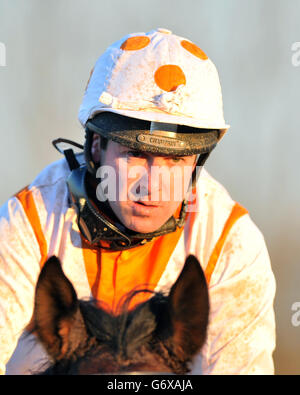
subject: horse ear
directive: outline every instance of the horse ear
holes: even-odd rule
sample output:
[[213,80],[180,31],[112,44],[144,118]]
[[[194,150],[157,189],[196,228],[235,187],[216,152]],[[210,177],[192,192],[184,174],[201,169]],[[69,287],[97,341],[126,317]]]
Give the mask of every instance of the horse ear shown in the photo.
[[169,300],[171,307],[171,318],[173,326],[173,332],[172,341],[177,355],[184,359],[190,359],[201,349],[204,344],[206,337],[209,315],[209,302],[208,289],[204,273],[198,260],[194,256],[190,255],[186,260],[183,270],[175,283],[172,287],[169,296]]
[[78,347],[78,341],[74,342],[73,339],[72,331],[84,328],[83,321],[79,308],[79,304],[76,292],[72,284],[64,274],[59,259],[54,256],[47,260],[42,269],[37,282],[35,296],[34,312],[33,316],[34,322],[34,331],[46,349],[50,356],[57,360],[67,356],[68,352],[73,352],[75,346]]

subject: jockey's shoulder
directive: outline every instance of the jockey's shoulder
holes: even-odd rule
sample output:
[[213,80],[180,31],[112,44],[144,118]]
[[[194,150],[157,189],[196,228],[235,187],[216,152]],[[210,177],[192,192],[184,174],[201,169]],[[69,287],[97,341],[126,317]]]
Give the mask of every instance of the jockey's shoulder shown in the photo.
[[[55,185],[66,184],[66,180],[69,174],[70,174],[70,170],[67,161],[63,158],[51,163],[42,170],[32,182],[29,186],[29,189],[33,189],[37,188],[40,189],[46,187],[55,187]],[[84,161],[83,154],[77,155],[76,156],[81,165]]]

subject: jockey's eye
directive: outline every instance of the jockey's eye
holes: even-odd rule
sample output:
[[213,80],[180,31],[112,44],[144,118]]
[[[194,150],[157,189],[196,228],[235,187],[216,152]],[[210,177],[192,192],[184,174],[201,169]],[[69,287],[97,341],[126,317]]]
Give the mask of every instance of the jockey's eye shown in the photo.
[[185,160],[184,159],[183,157],[171,157],[173,158],[169,158],[172,162],[177,163],[179,163]]
[[173,164],[175,163],[178,164],[185,161],[184,157],[172,156],[170,157],[165,157],[166,161],[170,163],[170,164],[174,163]]

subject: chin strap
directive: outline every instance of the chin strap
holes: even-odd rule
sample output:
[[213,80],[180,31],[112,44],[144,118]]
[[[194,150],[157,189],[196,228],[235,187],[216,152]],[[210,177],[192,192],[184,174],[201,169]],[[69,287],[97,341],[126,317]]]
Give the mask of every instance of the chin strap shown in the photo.
[[197,159],[196,166],[192,174],[192,177],[191,184],[190,188],[194,188],[200,175],[199,167],[203,167],[205,163],[208,158],[210,153],[203,153],[205,154],[200,154]]

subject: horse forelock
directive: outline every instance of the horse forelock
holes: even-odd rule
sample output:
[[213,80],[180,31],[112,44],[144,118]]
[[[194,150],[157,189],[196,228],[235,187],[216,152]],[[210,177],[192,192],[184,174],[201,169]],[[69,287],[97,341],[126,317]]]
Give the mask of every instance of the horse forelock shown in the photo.
[[[98,342],[104,344],[115,352],[129,357],[133,350],[144,343],[147,343],[157,329],[158,319],[157,315],[160,311],[155,311],[155,306],[159,303],[161,307],[166,298],[162,294],[147,290],[133,291],[127,294],[114,312],[97,300],[85,301],[81,300],[79,306],[88,332],[91,336],[96,338]],[[129,307],[134,297],[143,292],[151,293],[152,296],[150,300],[139,304],[130,309]]]
[[[168,298],[162,294],[147,290],[137,290],[127,294],[118,310],[119,314],[113,314],[113,312],[102,306],[97,300],[89,301],[80,301],[80,309],[88,332],[90,336],[96,338],[98,345],[97,349],[91,350],[88,354],[94,359],[93,354],[101,355],[101,361],[99,360],[99,371],[105,368],[107,372],[132,370],[149,370],[150,365],[154,371],[161,365],[161,370],[168,368],[175,372],[188,372],[186,362],[177,358],[168,342],[168,338],[172,335],[172,329],[169,314]],[[152,296],[148,301],[138,304],[132,309],[128,308],[133,298],[141,292],[149,292]]]

